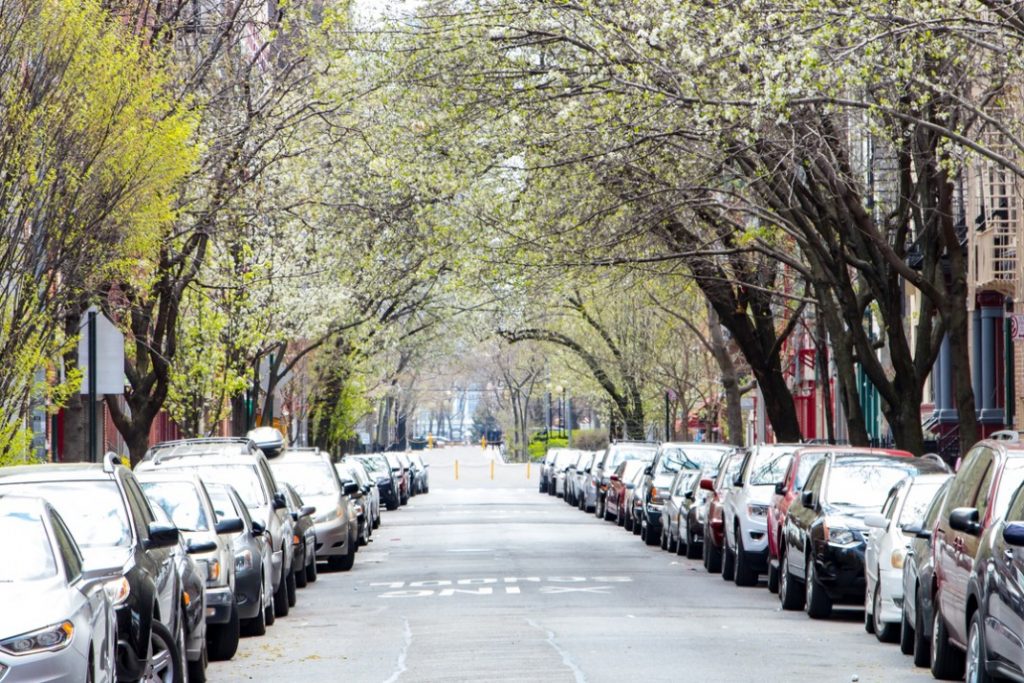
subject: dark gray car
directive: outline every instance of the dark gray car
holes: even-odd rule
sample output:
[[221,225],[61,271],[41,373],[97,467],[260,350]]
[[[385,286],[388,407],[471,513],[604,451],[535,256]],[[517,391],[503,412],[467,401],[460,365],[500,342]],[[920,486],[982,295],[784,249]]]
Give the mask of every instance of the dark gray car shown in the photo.
[[654,458],[658,448],[658,444],[651,442],[625,441],[617,441],[610,444],[605,451],[603,456],[595,467],[593,473],[593,483],[595,487],[595,516],[601,519],[605,518],[605,509],[606,497],[611,475],[620,463],[629,460],[641,460],[649,462]]

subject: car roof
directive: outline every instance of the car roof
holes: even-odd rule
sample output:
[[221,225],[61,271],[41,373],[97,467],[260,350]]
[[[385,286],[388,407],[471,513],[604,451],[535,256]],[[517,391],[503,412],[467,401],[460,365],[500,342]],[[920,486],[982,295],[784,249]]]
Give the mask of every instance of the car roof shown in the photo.
[[158,457],[153,460],[144,460],[136,465],[136,471],[153,471],[157,469],[169,469],[187,467],[246,465],[254,465],[260,451],[250,454],[224,454],[212,453],[174,454],[168,457]]
[[268,460],[272,467],[279,464],[286,464],[319,463],[330,462],[330,458],[327,453],[318,449],[303,449],[301,450],[293,449],[286,451],[277,457]]
[[96,463],[48,463],[44,464],[12,466],[0,468],[0,482],[5,483],[56,481],[94,481],[111,479],[111,473],[104,471],[103,465]]
[[914,457],[912,453],[908,451],[897,449],[889,449],[844,445],[811,445],[802,447],[796,451],[796,455],[807,453],[821,453],[842,455],[843,454],[886,455],[900,457]]
[[934,461],[917,458],[909,458],[881,453],[832,453],[826,458],[845,465],[855,465],[860,464],[869,465],[884,462],[914,470],[919,474],[942,473],[949,472],[942,464]]

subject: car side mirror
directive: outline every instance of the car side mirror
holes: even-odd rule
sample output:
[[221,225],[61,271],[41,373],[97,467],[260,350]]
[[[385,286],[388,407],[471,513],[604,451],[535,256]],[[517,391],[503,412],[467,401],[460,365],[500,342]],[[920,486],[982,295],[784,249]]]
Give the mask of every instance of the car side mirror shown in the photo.
[[343,486],[343,494],[349,496],[354,495],[359,492],[359,487],[357,483],[353,482],[345,482]]
[[949,521],[951,529],[972,535],[976,535],[980,532],[979,513],[977,508],[964,508],[955,508],[950,514]]
[[1003,540],[1009,545],[1017,547],[1024,546],[1024,523],[1013,522],[1006,524],[1003,530]]
[[153,523],[149,525],[148,533],[149,537],[144,544],[147,550],[172,547],[180,542],[180,535],[179,530],[175,527],[157,523]]
[[217,549],[217,545],[214,541],[194,542],[190,541],[187,546],[187,554],[201,554],[215,551]]
[[261,536],[266,532],[266,528],[264,524],[258,521],[253,520],[252,525],[252,536],[257,537]]
[[864,516],[863,520],[866,526],[877,529],[886,529],[888,526],[888,521],[885,516],[879,513],[871,513]]
[[712,492],[714,491],[714,483],[712,479],[708,478],[702,478],[699,483],[699,489]]
[[644,474],[647,476],[651,476],[653,473],[653,466],[651,465],[647,465],[644,470]]
[[215,526],[215,530],[218,535],[225,534],[235,534],[244,531],[244,522],[239,518],[233,518],[231,519],[225,519],[219,522]]
[[618,475],[616,474],[612,474],[610,477],[610,481],[614,481],[615,482],[620,481],[620,479]]
[[[920,525],[914,524],[908,524],[901,526],[901,530],[905,535],[920,538],[930,538],[931,534],[924,529]],[[923,536],[924,533],[927,533],[927,536]]]
[[312,516],[316,511],[316,507],[314,506],[305,505],[301,509],[299,514],[303,517],[308,516]]
[[775,483],[774,492],[777,495],[785,495],[786,492],[785,487],[785,482],[783,481]]
[[801,498],[800,496],[801,504],[805,507],[810,508],[814,507],[814,491],[801,491]]
[[685,499],[693,501],[695,497],[693,490],[688,490],[683,494]]
[[283,509],[287,507],[286,499],[283,493],[278,492],[273,495],[272,502],[272,506],[274,510],[279,510]]
[[737,474],[733,479],[731,484],[735,487],[743,487],[743,479],[742,474]]

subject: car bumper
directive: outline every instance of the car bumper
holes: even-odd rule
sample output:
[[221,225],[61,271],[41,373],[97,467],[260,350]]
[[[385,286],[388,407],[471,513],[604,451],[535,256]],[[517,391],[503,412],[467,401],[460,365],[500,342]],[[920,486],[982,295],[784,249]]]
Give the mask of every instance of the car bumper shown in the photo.
[[886,623],[899,623],[902,618],[903,593],[902,570],[888,569],[882,569],[879,573],[879,586],[881,602],[881,613],[879,618]]
[[217,586],[206,588],[206,607],[205,611],[206,621],[209,624],[221,624],[229,622],[231,617],[232,606],[235,600],[234,593],[229,586]]
[[348,543],[349,537],[348,526],[341,517],[325,522],[319,522],[315,524],[316,547],[316,559],[326,559],[330,557],[346,555],[348,551]]
[[261,569],[255,566],[251,569],[236,573],[235,588],[235,599],[240,619],[250,619],[258,616],[262,607],[259,600],[263,577]]
[[662,523],[662,516],[663,510],[662,506],[647,505],[643,509],[643,517],[647,527],[650,530],[660,530]]
[[65,648],[56,652],[41,652],[37,654],[15,656],[0,655],[0,679],[6,683],[16,683],[23,682],[42,683],[72,681],[87,681],[88,656],[79,651],[73,642]]
[[864,564],[864,544],[852,547],[842,547],[828,546],[824,551],[818,550],[815,559],[815,573],[819,584],[833,602],[862,605],[864,601],[865,587]]
[[768,547],[767,524],[764,518],[756,519],[752,518],[741,519],[740,530],[743,537],[743,545],[745,550],[752,554],[764,554],[767,562]]

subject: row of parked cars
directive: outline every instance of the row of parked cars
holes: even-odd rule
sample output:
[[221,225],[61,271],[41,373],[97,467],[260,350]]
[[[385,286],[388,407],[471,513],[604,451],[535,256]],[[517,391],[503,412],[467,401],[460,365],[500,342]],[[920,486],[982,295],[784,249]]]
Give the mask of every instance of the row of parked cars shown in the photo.
[[906,451],[804,444],[764,444],[742,449],[722,444],[617,442],[597,453],[552,448],[541,467],[540,490],[639,534],[646,543],[702,562],[706,569],[739,586],[764,586],[778,596],[783,610],[804,610],[811,619],[827,619],[837,605],[864,609],[864,628],[881,642],[893,642],[938,679],[976,681],[1024,680],[1024,446],[1015,434],[1001,433],[998,438],[978,442],[958,463],[954,473],[937,455],[915,456]]
[[297,602],[298,590],[317,580],[319,570],[352,570],[358,548],[366,545],[381,522],[381,506],[394,511],[413,495],[428,492],[428,467],[416,454],[392,453],[346,457],[335,463],[328,453],[314,448],[284,448],[280,433],[260,429],[245,438],[193,439],[156,444],[132,471],[111,453],[99,464],[45,464],[0,468],[0,681],[162,681],[173,683],[205,681],[207,661],[232,659],[242,636],[261,636]]

